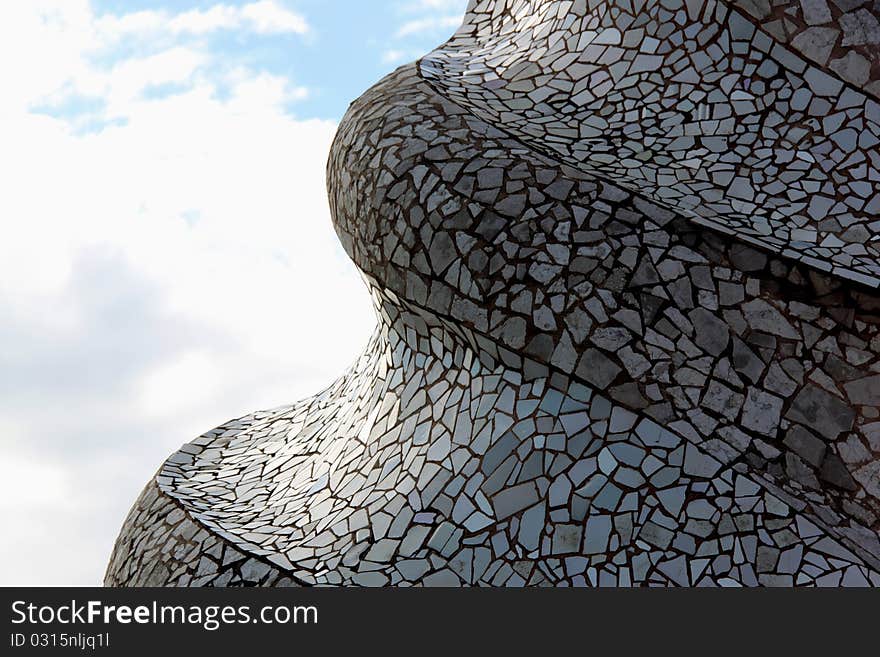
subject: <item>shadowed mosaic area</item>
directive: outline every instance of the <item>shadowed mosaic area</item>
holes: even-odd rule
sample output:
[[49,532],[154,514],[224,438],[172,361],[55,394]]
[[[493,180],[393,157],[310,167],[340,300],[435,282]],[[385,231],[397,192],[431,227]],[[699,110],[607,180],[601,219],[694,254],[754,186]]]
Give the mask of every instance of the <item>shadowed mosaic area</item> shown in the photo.
[[[363,356],[341,380],[311,400],[237,420],[190,443],[167,461],[136,503],[118,539],[106,576],[107,585],[461,585],[880,586],[880,310],[877,206],[879,106],[874,99],[879,36],[873,2],[472,1],[459,33],[433,53],[385,78],[354,103],[340,126],[328,165],[328,185],[336,232],[371,289],[380,326]],[[863,60],[870,64],[860,78],[848,70]]]

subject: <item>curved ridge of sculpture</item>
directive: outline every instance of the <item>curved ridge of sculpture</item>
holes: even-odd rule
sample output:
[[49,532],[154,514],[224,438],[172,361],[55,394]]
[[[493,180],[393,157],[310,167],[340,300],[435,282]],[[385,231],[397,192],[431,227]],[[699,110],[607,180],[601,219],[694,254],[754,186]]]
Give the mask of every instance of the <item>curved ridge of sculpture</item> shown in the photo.
[[[873,289],[877,263],[874,160],[874,78],[850,80],[835,62],[877,55],[871,43],[831,44],[824,61],[811,40],[823,15],[793,11],[763,9],[761,3],[473,0],[458,34],[417,64],[400,68],[354,102],[341,124],[327,166],[333,226],[373,294],[379,328],[361,358],[345,376],[311,400],[236,420],[189,443],[162,466],[127,518],[107,570],[107,585],[676,585],[880,585],[880,295]],[[706,134],[722,103],[761,103],[761,111],[729,109],[737,118],[727,133]],[[703,63],[700,75],[669,84],[676,51]],[[839,131],[857,130],[858,154],[840,158]],[[779,156],[793,131],[816,125],[791,157]],[[824,25],[849,25],[862,6],[844,12],[835,5]],[[838,96],[816,93],[815,81],[841,86]],[[777,168],[757,178],[754,157]],[[745,100],[742,79],[764,84]],[[747,182],[759,195],[748,202],[737,196]],[[806,88],[814,95],[800,111],[792,106]],[[831,199],[818,218],[809,213],[818,198]],[[712,174],[734,170],[725,185]],[[689,185],[701,200],[687,203]]]
[[876,218],[880,203],[875,190],[880,121],[880,104],[864,90],[853,86],[786,46],[801,43],[796,36],[785,46],[754,25],[740,6],[754,7],[752,2],[531,2],[509,0],[499,3],[474,2],[462,27],[446,45],[423,58],[422,72],[442,94],[531,145],[580,169],[605,176],[704,225],[818,268],[877,288],[880,283],[880,232]]

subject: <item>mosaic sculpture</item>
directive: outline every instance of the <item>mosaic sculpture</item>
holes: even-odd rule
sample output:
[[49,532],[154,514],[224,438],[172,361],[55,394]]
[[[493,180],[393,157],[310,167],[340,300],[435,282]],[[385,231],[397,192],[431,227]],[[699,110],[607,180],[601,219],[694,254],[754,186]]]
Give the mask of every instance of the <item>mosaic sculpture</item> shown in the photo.
[[120,534],[106,576],[107,585],[620,586],[880,586],[880,28],[880,8],[862,0],[699,0],[472,0],[460,30],[442,47],[385,78],[352,105],[339,129],[327,168],[334,226],[348,254],[363,272],[375,303],[379,327],[363,356],[343,378],[313,399],[232,421],[185,446],[165,463],[137,501]]

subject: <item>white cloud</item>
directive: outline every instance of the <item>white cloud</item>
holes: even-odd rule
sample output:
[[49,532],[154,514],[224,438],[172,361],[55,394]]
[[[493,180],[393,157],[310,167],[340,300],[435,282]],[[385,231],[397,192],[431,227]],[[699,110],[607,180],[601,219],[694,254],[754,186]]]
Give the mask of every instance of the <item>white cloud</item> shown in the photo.
[[255,31],[259,33],[289,33],[304,34],[308,32],[309,28],[304,18],[278,5],[270,0],[264,0],[247,5],[242,8],[242,16],[251,23]]
[[428,10],[441,11],[463,11],[467,3],[466,0],[414,0],[404,4],[404,11],[411,12],[416,12]]
[[418,50],[398,49],[389,49],[382,52],[381,60],[383,64],[397,64],[409,61],[411,61],[420,57],[424,54],[423,51]]
[[[108,113],[125,113],[124,104],[153,83],[187,81],[207,60],[203,44],[186,42],[186,38],[220,30],[248,31],[260,34],[277,33],[307,34],[310,29],[305,19],[272,0],[263,0],[237,7],[219,4],[207,8],[174,14],[164,10],[145,10],[127,14],[94,16],[88,0],[28,0],[26,3],[0,3],[0,75],[4,81],[4,101],[0,106],[0,117],[25,111],[36,102],[60,103],[75,93],[87,97],[99,97],[109,104]],[[126,59],[109,69],[95,65],[95,57],[110,59],[121,44],[130,47],[139,45]],[[303,95],[303,89],[292,89],[295,98]]]
[[398,4],[398,12],[403,21],[397,28],[393,36],[395,45],[382,51],[381,60],[383,64],[396,64],[417,59],[437,45],[444,34],[448,34],[461,25],[463,15],[468,0],[409,0]]
[[[343,371],[365,343],[373,321],[366,292],[331,229],[324,182],[324,162],[336,126],[328,120],[297,120],[284,111],[288,103],[308,93],[289,79],[240,67],[214,73],[215,54],[198,44],[173,43],[102,67],[89,58],[104,21],[82,0],[31,0],[0,6],[0,73],[4,80],[4,103],[0,105],[0,175],[4,189],[0,197],[0,510],[6,528],[0,541],[0,584],[97,584],[126,510],[163,459],[180,444],[234,416],[290,402],[313,393]],[[241,8],[235,29],[297,31],[296,24],[274,13],[281,5],[261,1]],[[43,115],[30,108],[92,96],[102,103],[93,113],[101,128],[85,132],[64,114]],[[210,8],[196,12],[202,26],[230,24],[225,10]],[[123,28],[138,36],[154,28],[142,17]],[[151,97],[149,87],[180,84],[177,92]],[[193,20],[176,13],[168,21],[195,32]]]
[[405,23],[398,29],[395,35],[397,38],[401,38],[417,34],[440,31],[445,29],[458,27],[462,21],[461,15],[450,15],[448,16],[434,16],[412,20]]
[[133,34],[141,34],[160,31],[166,34],[192,34],[197,35],[224,30],[237,30],[252,31],[259,34],[307,34],[310,28],[305,18],[271,0],[262,0],[242,6],[219,4],[203,10],[196,9],[174,14],[160,10],[144,10],[118,16],[108,15],[96,20],[97,32],[106,39],[117,39]]

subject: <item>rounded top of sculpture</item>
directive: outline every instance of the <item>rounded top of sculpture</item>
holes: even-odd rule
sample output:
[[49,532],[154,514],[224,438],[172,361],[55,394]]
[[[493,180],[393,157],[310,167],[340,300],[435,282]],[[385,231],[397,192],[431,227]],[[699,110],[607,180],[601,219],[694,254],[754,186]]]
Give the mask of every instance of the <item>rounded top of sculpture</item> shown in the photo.
[[876,181],[880,180],[880,103],[876,100],[880,29],[873,10],[848,5],[846,13],[834,2],[819,16],[815,7],[826,3],[791,3],[782,28],[778,4],[766,12],[758,2],[737,3],[668,1],[624,2],[544,2],[501,0],[472,3],[461,28],[451,40],[421,60],[421,72],[442,94],[530,146],[583,171],[614,181],[692,220],[828,272],[872,286],[880,285],[880,190]]

